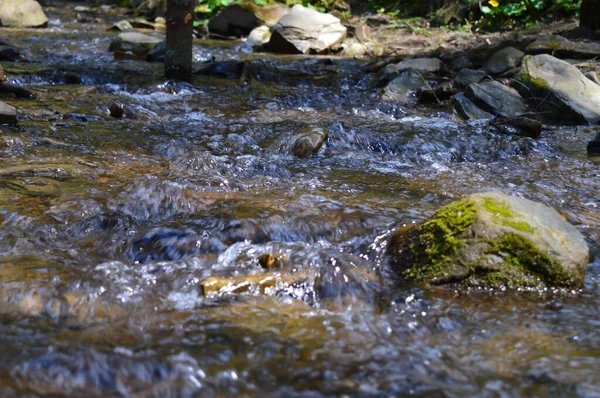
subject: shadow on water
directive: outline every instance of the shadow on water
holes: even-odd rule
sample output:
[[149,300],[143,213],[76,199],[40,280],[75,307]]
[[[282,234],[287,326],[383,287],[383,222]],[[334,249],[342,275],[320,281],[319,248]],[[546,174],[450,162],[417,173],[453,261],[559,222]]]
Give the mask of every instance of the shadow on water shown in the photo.
[[[7,31],[5,38],[28,50],[28,61],[3,64],[12,82],[24,85],[37,96],[31,100],[7,100],[19,109],[20,127],[0,129],[0,395],[5,396],[234,396],[546,396],[600,396],[600,335],[597,315],[600,311],[598,240],[600,230],[598,161],[586,158],[584,148],[593,133],[584,128],[549,127],[538,140],[495,133],[484,123],[457,123],[444,111],[381,102],[368,88],[361,61],[287,58],[250,55],[235,47],[196,46],[195,58],[247,59],[245,76],[232,78],[197,76],[191,84],[164,82],[160,65],[114,60],[106,51],[112,35],[101,28],[69,23],[41,35],[36,31]],[[422,220],[442,205],[472,192],[498,190],[536,200],[558,209],[586,238],[594,253],[582,292],[459,292],[428,287],[400,287],[394,284],[384,253],[389,232],[399,225]],[[313,157],[294,156],[297,133],[314,125],[328,130],[324,145]],[[107,111],[112,103],[126,104],[130,113],[118,120]]]

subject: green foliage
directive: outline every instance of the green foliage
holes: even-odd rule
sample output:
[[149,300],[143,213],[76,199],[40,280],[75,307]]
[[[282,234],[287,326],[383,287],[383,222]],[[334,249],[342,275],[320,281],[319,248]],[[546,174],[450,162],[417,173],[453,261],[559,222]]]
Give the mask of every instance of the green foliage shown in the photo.
[[201,25],[208,19],[224,8],[232,4],[244,2],[247,3],[252,3],[258,6],[263,6],[272,3],[280,2],[292,6],[296,4],[301,4],[307,7],[323,12],[330,11],[334,6],[338,0],[268,0],[199,0],[198,5],[195,9],[196,15],[197,13],[201,19],[194,22],[196,26]]
[[517,25],[531,25],[541,21],[567,17],[575,15],[580,5],[580,0],[490,0],[484,3],[481,3],[480,7],[483,17],[479,22],[483,27],[511,27]]

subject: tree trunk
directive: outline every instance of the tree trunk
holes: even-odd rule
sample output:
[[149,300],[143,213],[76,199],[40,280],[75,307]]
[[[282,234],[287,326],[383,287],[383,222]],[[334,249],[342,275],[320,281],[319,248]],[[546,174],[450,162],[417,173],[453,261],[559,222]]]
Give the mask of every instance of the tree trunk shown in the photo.
[[580,26],[588,28],[595,31],[600,29],[600,0],[583,0],[580,7]]
[[191,80],[192,66],[192,51],[194,8],[195,0],[167,0],[167,28],[165,66],[165,74],[166,78],[180,80]]

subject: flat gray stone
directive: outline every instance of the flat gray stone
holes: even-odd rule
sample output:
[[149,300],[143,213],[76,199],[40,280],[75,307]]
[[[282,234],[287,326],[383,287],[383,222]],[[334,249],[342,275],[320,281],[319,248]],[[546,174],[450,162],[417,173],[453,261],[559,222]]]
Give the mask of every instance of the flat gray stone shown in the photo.
[[500,50],[492,55],[488,61],[486,69],[490,74],[497,75],[504,73],[512,69],[516,68],[520,65],[525,53],[512,46],[510,46]]
[[511,117],[518,116],[527,112],[527,106],[517,91],[502,84],[496,81],[487,81],[480,83],[476,83],[469,85],[465,91],[465,96],[482,109],[495,115],[506,117]]
[[3,102],[0,102],[0,124],[7,124],[16,125],[17,123],[17,109]]

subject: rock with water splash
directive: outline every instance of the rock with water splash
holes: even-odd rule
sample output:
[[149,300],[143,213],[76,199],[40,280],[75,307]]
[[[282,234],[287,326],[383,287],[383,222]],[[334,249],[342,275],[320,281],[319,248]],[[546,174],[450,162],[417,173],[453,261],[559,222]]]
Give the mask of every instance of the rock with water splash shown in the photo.
[[43,27],[47,25],[48,20],[42,8],[38,2],[33,0],[2,0],[0,3],[0,22],[2,26],[13,27]]
[[539,111],[542,118],[549,121],[570,124],[600,124],[600,86],[591,82],[578,68],[566,62],[549,55],[543,54],[534,56],[526,56],[523,60],[520,73],[520,81],[524,84],[519,90],[525,99],[534,104]]
[[292,151],[295,157],[308,158],[313,155],[316,154],[328,138],[328,132],[326,129],[319,127],[309,127],[298,131],[295,135],[296,137]]
[[420,73],[413,71],[407,71],[395,78],[385,87],[381,96],[381,99],[387,101],[392,101],[404,103],[416,102],[418,98],[417,94],[421,89],[426,88],[428,84]]
[[290,13],[283,16],[272,29],[271,39],[264,47],[269,51],[279,53],[299,54],[316,53],[326,53],[336,49],[341,45],[346,36],[347,30],[337,17],[298,5],[295,5]]
[[482,193],[473,195],[442,208],[422,224],[399,228],[392,235],[388,249],[392,267],[403,280],[439,284],[453,283],[463,286],[521,288],[566,287],[581,288],[585,276],[589,253],[588,247],[578,230],[567,222],[558,212],[539,203],[498,193]]

